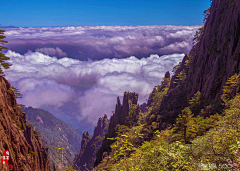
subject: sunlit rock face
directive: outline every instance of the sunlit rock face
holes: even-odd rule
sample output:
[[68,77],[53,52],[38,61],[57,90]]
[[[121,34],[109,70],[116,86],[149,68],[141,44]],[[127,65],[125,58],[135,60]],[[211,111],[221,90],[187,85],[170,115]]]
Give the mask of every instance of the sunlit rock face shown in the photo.
[[[16,100],[12,89],[10,84],[4,77],[0,77],[0,104],[1,108],[0,125],[1,130],[0,133],[1,140],[0,143],[0,154],[3,155],[4,150],[8,150],[10,153],[10,159],[8,162],[13,165],[13,170],[44,171],[50,171],[50,165],[48,159],[48,149],[44,147],[41,141],[32,127],[28,125],[25,113],[20,110],[17,106]],[[7,171],[7,167],[3,166],[3,170]]]

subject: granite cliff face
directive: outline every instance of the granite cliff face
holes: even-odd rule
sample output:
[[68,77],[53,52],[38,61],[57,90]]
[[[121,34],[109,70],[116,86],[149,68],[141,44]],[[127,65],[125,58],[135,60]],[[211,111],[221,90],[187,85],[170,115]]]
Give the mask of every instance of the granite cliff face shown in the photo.
[[192,96],[198,91],[205,95],[207,101],[210,101],[215,98],[220,98],[221,90],[227,79],[235,73],[239,73],[240,51],[240,1],[234,0],[214,0],[210,9],[210,14],[206,22],[202,36],[199,43],[195,46],[189,54],[189,58],[191,59],[192,66],[189,71],[188,80],[192,86],[192,90],[188,92],[188,100]]
[[233,0],[213,0],[211,8],[208,10],[210,14],[208,17],[204,26],[196,37],[197,41],[187,56],[185,56],[183,60],[176,70],[174,75],[171,79],[171,83],[167,95],[163,100],[158,113],[159,119],[155,120],[158,124],[158,129],[164,129],[170,124],[174,123],[176,118],[183,108],[189,105],[188,103],[194,95],[195,93],[200,92],[202,96],[204,105],[202,106],[207,106],[202,113],[197,112],[193,114],[196,115],[209,116],[214,112],[221,112],[222,108],[220,96],[221,96],[223,87],[227,79],[231,77],[235,73],[239,73],[240,63],[240,2]]
[[127,118],[128,118],[130,109],[133,105],[137,105],[136,112],[136,114],[132,116],[130,120],[134,121],[133,122],[137,120],[138,115],[140,111],[140,106],[136,103],[138,103],[138,94],[129,92],[125,92],[124,95],[123,100],[123,104],[121,104],[119,96],[117,99],[117,103],[115,109],[115,113],[111,116],[109,124],[108,131],[98,152],[97,151],[97,156],[96,160],[94,164],[95,166],[99,164],[101,162],[102,158],[103,155],[110,152],[111,150],[110,145],[111,145],[113,141],[106,138],[110,138],[115,137],[117,136],[116,129],[115,129],[118,124],[121,125],[129,125]]
[[81,157],[85,151],[86,147],[88,143],[91,139],[92,138],[87,131],[87,133],[84,132],[82,138],[81,145],[80,154],[79,152],[79,157]]
[[[101,145],[107,131],[109,122],[107,115],[104,115],[104,117],[99,118],[97,126],[95,127],[93,136],[91,138],[88,133],[84,133],[81,145],[81,150],[79,154],[75,156],[75,158],[72,164],[75,169],[83,171],[86,170],[92,170],[96,159],[96,154],[99,147]],[[84,166],[86,163],[86,167]]]
[[[5,150],[10,150],[10,157],[9,164],[13,164],[13,170],[18,171],[50,171],[50,167],[48,159],[48,150],[43,145],[36,132],[32,128],[31,126],[27,125],[26,117],[25,113],[21,111],[17,105],[14,93],[9,82],[3,77],[0,77],[0,114],[1,112],[0,119],[0,138],[1,136],[0,145],[0,155],[2,155]],[[5,164],[1,170],[7,170],[6,166]]]

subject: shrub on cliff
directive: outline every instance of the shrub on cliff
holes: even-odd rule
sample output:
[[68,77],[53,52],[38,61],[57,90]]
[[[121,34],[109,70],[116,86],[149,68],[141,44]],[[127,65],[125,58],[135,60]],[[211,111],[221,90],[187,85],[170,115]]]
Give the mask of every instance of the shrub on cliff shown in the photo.
[[8,42],[4,40],[2,40],[6,38],[4,35],[5,30],[4,32],[4,30],[0,30],[0,65],[1,65],[0,70],[0,75],[3,76],[4,76],[4,74],[2,68],[7,69],[12,65],[6,62],[6,61],[10,59],[10,58],[7,57],[2,53],[1,52],[3,49],[8,49],[5,47],[1,45],[3,45]]

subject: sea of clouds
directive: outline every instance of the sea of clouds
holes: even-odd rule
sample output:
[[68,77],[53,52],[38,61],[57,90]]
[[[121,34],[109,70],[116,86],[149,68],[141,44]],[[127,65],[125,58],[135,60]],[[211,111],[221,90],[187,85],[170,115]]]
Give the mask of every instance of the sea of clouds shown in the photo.
[[[109,117],[114,111],[118,96],[122,99],[124,92],[129,91],[138,93],[140,105],[148,99],[149,94],[155,86],[160,84],[164,75],[168,71],[172,71],[173,67],[183,60],[184,54],[189,51],[192,45],[192,38],[199,26],[102,26],[100,27],[79,27],[15,28],[7,29],[6,33],[9,49],[6,54],[10,58],[9,62],[13,64],[10,69],[5,70],[5,74],[10,83],[18,88],[24,98],[18,100],[19,103],[37,108],[66,108],[70,103],[75,105],[78,112],[73,112],[72,118],[79,122],[86,121],[95,125],[99,117],[101,117],[106,113]],[[23,48],[19,50],[19,46]]]
[[96,123],[99,117],[106,113],[110,115],[114,109],[116,102],[118,96],[122,97],[125,91],[130,91],[139,93],[140,99],[140,103],[146,102],[149,94],[152,90],[154,86],[159,85],[166,71],[172,71],[172,68],[180,62],[184,56],[184,54],[175,54],[163,56],[153,55],[149,57],[139,59],[133,56],[122,59],[106,59],[95,61],[81,61],[65,57],[60,59],[43,54],[39,52],[29,52],[23,55],[9,50],[5,55],[11,58],[10,63],[13,64],[10,69],[6,70],[5,73],[8,80],[19,89],[23,97],[19,102],[28,106],[39,108],[50,105],[59,107],[68,102],[69,101],[78,101],[81,112],[81,115],[75,116],[80,120],[83,118],[88,118],[88,121],[92,123]]
[[192,46],[192,40],[196,30],[201,26],[86,26],[84,27],[50,27],[28,28],[7,28],[5,34],[8,41],[7,47],[12,50],[23,54],[27,52],[28,50],[40,52],[47,55],[59,57],[69,57],[81,60],[86,60],[89,58],[93,60],[100,60],[106,58],[127,58],[130,56],[134,56],[138,58],[147,57],[153,54],[164,55],[176,53],[185,53],[189,51]]

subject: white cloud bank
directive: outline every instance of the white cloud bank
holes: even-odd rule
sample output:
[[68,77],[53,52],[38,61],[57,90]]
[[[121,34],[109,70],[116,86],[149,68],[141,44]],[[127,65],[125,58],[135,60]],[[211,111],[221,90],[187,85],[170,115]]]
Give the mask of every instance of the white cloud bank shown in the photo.
[[23,96],[24,97],[18,101],[28,106],[36,107],[53,106],[59,107],[72,100],[79,103],[81,112],[81,115],[76,116],[79,120],[86,119],[95,125],[99,117],[103,116],[104,113],[111,115],[111,111],[115,110],[116,99],[118,95],[122,98],[124,91],[133,91],[140,94],[140,103],[145,102],[154,86],[159,85],[166,71],[172,71],[172,68],[180,62],[184,56],[184,54],[176,54],[163,56],[153,55],[149,57],[139,59],[133,56],[122,59],[104,59],[97,61],[87,60],[89,61],[81,61],[65,57],[60,59],[43,54],[39,52],[29,52],[23,55],[9,50],[6,54],[6,56],[10,57],[10,62],[14,65],[9,69],[5,71],[6,77],[13,85],[18,87]]
[[62,57],[67,56],[67,53],[63,52],[62,49],[61,49],[58,47],[55,48],[57,49],[53,48],[49,48],[43,47],[45,48],[41,48],[34,50],[37,52],[43,53],[43,54],[51,56],[57,56]]
[[150,56],[150,54],[155,54],[162,55],[178,53],[186,53],[191,49],[193,36],[201,26],[153,26],[108,26],[74,27],[51,27],[29,28],[7,28],[5,34],[8,41],[7,45],[9,49],[23,54],[29,50],[43,53],[46,55],[61,57],[69,56],[76,59],[83,60],[91,59],[96,60],[100,60],[106,58],[127,58],[130,56],[134,56],[140,59],[140,58]]

